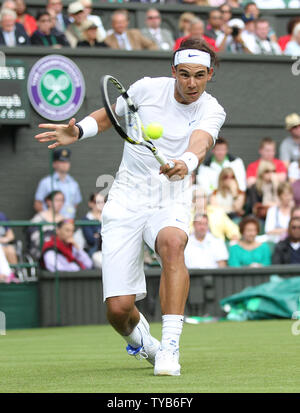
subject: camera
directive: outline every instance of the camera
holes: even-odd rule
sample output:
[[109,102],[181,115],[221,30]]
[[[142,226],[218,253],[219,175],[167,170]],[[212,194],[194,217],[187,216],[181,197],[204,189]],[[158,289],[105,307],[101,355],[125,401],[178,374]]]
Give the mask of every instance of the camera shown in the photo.
[[235,26],[232,27],[232,32],[231,34],[233,38],[237,37],[239,35],[240,31],[239,27]]

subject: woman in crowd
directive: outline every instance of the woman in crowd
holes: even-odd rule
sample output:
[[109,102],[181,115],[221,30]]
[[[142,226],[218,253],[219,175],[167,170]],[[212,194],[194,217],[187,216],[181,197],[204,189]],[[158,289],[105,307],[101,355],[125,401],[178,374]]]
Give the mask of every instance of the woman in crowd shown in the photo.
[[78,246],[74,239],[74,232],[75,228],[73,220],[69,219],[57,223],[56,236],[53,234],[49,241],[45,242],[42,249],[41,262],[41,267],[51,272],[60,271],[78,271],[86,269],[91,269],[93,265],[92,260],[86,252]]
[[[60,191],[56,190],[47,195],[45,202],[47,206],[47,209],[40,212],[35,215],[30,221],[36,223],[45,222],[50,224],[42,226],[43,240],[48,241],[51,237],[55,231],[55,227],[52,223],[57,223],[65,219],[60,212],[64,204],[64,194]],[[40,227],[29,227],[28,231],[29,239],[29,252],[31,256],[35,259],[39,259],[41,254],[40,235]]]
[[293,29],[292,36],[291,40],[287,43],[284,53],[286,55],[296,56],[300,56],[300,23],[297,23]]
[[229,255],[228,266],[235,267],[248,266],[253,267],[257,267],[266,266],[271,264],[271,251],[267,243],[260,243],[255,240],[260,231],[259,221],[254,217],[249,216],[244,218],[243,218],[239,225],[241,236],[241,238],[238,243],[229,247]]
[[218,188],[212,194],[210,198],[210,204],[223,208],[226,214],[232,219],[236,219],[240,217],[244,214],[245,193],[239,189],[239,185],[234,173],[233,169],[228,167],[223,169],[220,174],[218,181]]
[[88,205],[89,207],[89,211],[86,215],[84,219],[86,220],[99,221],[99,226],[92,225],[88,226],[83,226],[82,230],[85,241],[85,249],[94,262],[94,267],[101,268],[102,257],[101,248],[102,247],[101,230],[102,212],[105,202],[104,196],[99,193],[93,193],[90,197]]
[[277,192],[278,198],[278,205],[273,206],[269,208],[267,212],[264,231],[268,235],[268,239],[273,242],[277,242],[282,239],[286,237],[292,208],[294,207],[293,192],[291,184],[287,182],[279,184]]
[[263,221],[265,220],[268,208],[277,205],[277,196],[278,178],[276,174],[275,166],[272,162],[261,160],[257,172],[257,179],[255,183],[247,190],[245,210],[247,215],[252,213],[258,218]]

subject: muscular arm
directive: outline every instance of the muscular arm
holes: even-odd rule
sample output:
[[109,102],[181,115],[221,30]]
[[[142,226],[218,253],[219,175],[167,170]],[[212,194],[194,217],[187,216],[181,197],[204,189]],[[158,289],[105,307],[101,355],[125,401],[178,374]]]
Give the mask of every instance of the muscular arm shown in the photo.
[[[213,144],[213,140],[212,136],[208,133],[202,130],[195,130],[192,134],[190,138],[189,144],[185,152],[191,152],[197,156],[198,160],[198,164],[203,162],[205,158],[207,153]],[[182,160],[174,160],[175,165],[174,168],[170,169],[166,166],[161,166],[160,173],[166,174],[170,178],[173,176],[178,176],[182,179],[186,175],[188,174],[188,169],[186,163]]]

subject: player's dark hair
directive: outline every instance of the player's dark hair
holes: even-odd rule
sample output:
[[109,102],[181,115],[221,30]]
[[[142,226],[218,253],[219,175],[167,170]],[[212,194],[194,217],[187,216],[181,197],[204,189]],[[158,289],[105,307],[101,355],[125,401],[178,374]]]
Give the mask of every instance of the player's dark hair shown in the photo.
[[173,53],[172,65],[173,64],[174,66],[174,60],[176,53],[182,50],[190,49],[194,49],[202,51],[210,54],[211,60],[211,66],[217,66],[219,65],[219,61],[216,54],[205,41],[205,40],[197,38],[189,38],[187,39],[182,41],[179,48]]

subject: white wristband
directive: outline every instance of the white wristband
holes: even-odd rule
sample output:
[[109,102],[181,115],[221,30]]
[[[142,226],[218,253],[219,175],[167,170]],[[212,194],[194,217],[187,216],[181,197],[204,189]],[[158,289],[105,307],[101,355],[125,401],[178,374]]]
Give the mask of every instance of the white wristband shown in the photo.
[[96,119],[91,116],[87,116],[82,120],[75,125],[80,125],[81,128],[83,133],[82,134],[79,139],[82,140],[91,137],[95,136],[98,132],[98,125]]
[[185,153],[178,158],[178,159],[183,161],[185,162],[188,169],[188,173],[191,174],[197,167],[199,162],[198,158],[194,153],[190,152],[185,152]]

